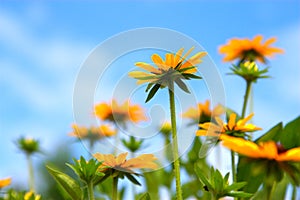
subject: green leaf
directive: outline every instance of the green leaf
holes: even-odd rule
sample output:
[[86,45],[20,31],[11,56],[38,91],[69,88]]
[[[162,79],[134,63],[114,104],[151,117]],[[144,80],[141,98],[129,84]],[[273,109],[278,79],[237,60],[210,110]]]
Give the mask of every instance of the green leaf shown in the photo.
[[140,200],[151,200],[149,193],[146,193],[142,195],[139,199]]
[[300,145],[300,116],[290,122],[284,127],[283,132],[280,139],[282,145],[287,149],[293,148],[295,147],[299,147]]
[[185,83],[179,78],[175,80],[175,82],[181,89],[187,93],[191,93],[190,92]]
[[195,66],[189,66],[191,67],[182,68],[176,71],[181,72],[188,71],[188,70],[196,68]]
[[149,83],[146,88],[145,92],[148,92],[150,88],[155,84],[153,83]]
[[179,62],[174,69],[176,70],[179,69],[182,64],[182,62]]
[[155,84],[149,92],[149,93],[145,102],[146,103],[151,100],[156,93],[160,87],[160,84]]
[[200,168],[196,165],[195,164],[195,169],[194,167],[196,174],[201,182],[206,186],[207,186],[208,190],[214,191],[213,190],[214,188],[209,181],[203,174]]
[[217,193],[221,193],[223,192],[223,188],[224,184],[222,175],[219,170],[217,170],[213,173],[215,174],[212,174],[214,182],[215,190]]
[[247,182],[236,182],[238,183],[233,183],[230,185],[226,187],[224,191],[226,191],[226,193],[231,191],[234,190],[238,190],[242,188],[246,185],[247,185]]
[[70,196],[73,200],[81,200],[82,198],[82,191],[79,184],[72,178],[69,176],[59,171],[54,169],[49,166],[46,166],[46,167],[49,172],[54,178],[62,187]]
[[128,173],[123,174],[133,183],[137,185],[141,186],[141,185],[134,176]]
[[282,129],[283,127],[282,122],[279,123],[273,127],[268,131],[256,140],[255,143],[263,142],[270,141],[268,140],[278,141],[280,137],[281,131],[282,133]]
[[181,75],[187,79],[202,79],[202,77],[194,74],[186,73],[182,73]]
[[226,196],[228,196],[242,198],[249,198],[253,196],[253,194],[244,192],[242,191],[231,191],[233,192],[226,193],[225,197]]

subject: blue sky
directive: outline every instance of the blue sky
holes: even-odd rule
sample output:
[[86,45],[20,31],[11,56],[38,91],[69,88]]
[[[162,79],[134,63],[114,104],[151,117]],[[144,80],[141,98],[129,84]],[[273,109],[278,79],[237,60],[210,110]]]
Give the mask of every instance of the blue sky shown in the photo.
[[[261,34],[267,37],[276,36],[278,40],[275,45],[284,49],[286,53],[270,60],[270,75],[274,78],[266,80],[260,80],[254,87],[254,109],[256,114],[254,122],[266,130],[280,121],[287,122],[300,115],[300,111],[300,59],[299,55],[300,49],[300,1],[223,1],[219,0],[207,1],[148,1],[140,2],[114,1],[110,2],[94,1],[85,2],[81,1],[46,1],[42,2],[34,1],[20,2],[2,1],[0,7],[0,89],[1,93],[0,106],[0,141],[1,163],[7,163],[0,165],[0,178],[8,176],[18,177],[24,173],[25,162],[13,143],[21,134],[39,138],[45,151],[49,153],[58,141],[72,141],[66,134],[71,131],[70,126],[73,122],[72,99],[74,84],[81,65],[95,47],[108,38],[121,32],[136,28],[151,27],[161,27],[175,30],[192,37],[204,47],[217,66],[222,76],[226,92],[226,104],[240,112],[245,84],[239,78],[225,75],[229,70],[229,64],[221,62],[222,56],[217,53],[218,46],[225,43],[229,39],[233,37],[252,37],[257,34]],[[103,96],[96,101],[109,100],[109,96]],[[71,144],[72,148],[83,149],[80,145]],[[200,101],[208,98],[201,96]],[[15,164],[18,159],[19,165]]]

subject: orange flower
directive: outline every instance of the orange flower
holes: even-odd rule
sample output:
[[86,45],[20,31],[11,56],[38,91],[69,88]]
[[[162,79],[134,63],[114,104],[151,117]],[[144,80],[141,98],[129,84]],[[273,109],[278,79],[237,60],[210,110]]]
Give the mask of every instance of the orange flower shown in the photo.
[[3,179],[0,179],[0,189],[5,187],[11,184],[11,178],[7,178]]
[[68,135],[84,139],[85,138],[92,137],[96,139],[99,139],[103,137],[108,137],[112,136],[116,134],[116,130],[113,130],[110,126],[106,125],[102,125],[98,127],[92,126],[89,128],[87,128],[83,126],[79,127],[78,125],[74,124],[72,125],[73,131],[73,132]]
[[201,124],[199,124],[199,127],[203,129],[198,130],[196,134],[198,136],[220,136],[220,134],[229,134],[229,135],[237,133],[251,132],[253,131],[260,130],[262,129],[252,124],[245,124],[253,117],[253,113],[243,119],[241,119],[236,122],[236,114],[232,112],[229,119],[228,124],[225,123],[218,117],[215,118],[217,124],[209,122]]
[[289,161],[300,162],[300,147],[293,148],[288,150],[284,150],[273,141],[262,142],[262,143],[257,144],[253,142],[245,140],[241,138],[232,137],[227,135],[222,135],[221,137],[222,143],[224,146],[240,154],[253,158],[258,158],[256,159],[262,158],[266,159],[280,161],[278,162],[285,161]]
[[142,121],[146,121],[148,119],[145,115],[144,110],[141,106],[137,105],[130,105],[130,101],[129,100],[125,101],[122,105],[120,105],[114,100],[112,100],[111,104],[106,103],[102,103],[95,105],[95,107],[94,112],[96,116],[102,120],[108,120],[108,121],[125,123],[129,120],[130,120],[135,123]]
[[101,168],[105,167],[109,167],[119,171],[123,171],[133,173],[132,169],[142,169],[146,168],[151,169],[155,169],[157,168],[157,164],[153,162],[153,161],[157,159],[153,154],[143,154],[135,158],[130,159],[126,160],[128,153],[122,153],[116,157],[114,155],[110,154],[105,154],[97,153],[93,155],[98,161],[103,162]]
[[182,117],[192,119],[194,122],[199,123],[200,120],[200,123],[210,121],[210,119],[215,117],[219,116],[224,113],[224,108],[220,105],[218,105],[211,110],[210,105],[210,101],[206,99],[205,103],[198,103],[198,108],[189,108],[186,112],[182,114]]
[[265,57],[271,57],[275,54],[277,53],[281,53],[285,52],[282,49],[269,46],[272,44],[277,40],[273,37],[268,39],[263,43],[262,44],[263,36],[261,35],[257,35],[251,40],[247,38],[243,39],[235,38],[231,39],[228,43],[224,45],[219,48],[219,52],[222,54],[226,54],[222,61],[232,61],[236,59],[253,61],[258,60],[264,63],[265,63]]

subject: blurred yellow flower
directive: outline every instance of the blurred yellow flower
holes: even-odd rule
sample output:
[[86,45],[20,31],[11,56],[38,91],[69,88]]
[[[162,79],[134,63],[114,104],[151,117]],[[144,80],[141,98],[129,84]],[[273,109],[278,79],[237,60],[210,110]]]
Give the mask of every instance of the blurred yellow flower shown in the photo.
[[220,134],[227,134],[231,135],[236,134],[247,132],[253,132],[251,131],[261,130],[261,128],[256,126],[252,124],[246,124],[254,115],[254,113],[250,114],[250,115],[243,119],[241,119],[236,122],[236,114],[232,113],[229,118],[229,120],[227,124],[222,121],[219,117],[216,117],[215,120],[217,124],[210,122],[199,124],[199,126],[201,129],[196,132],[197,137],[198,136],[220,136]]
[[103,137],[108,137],[112,136],[116,134],[116,130],[112,129],[109,125],[102,125],[98,127],[92,126],[88,128],[83,126],[79,126],[75,124],[72,125],[73,132],[72,132],[68,135],[80,138],[86,138],[92,135],[92,136],[97,138],[99,139]]
[[265,63],[265,57],[271,57],[275,54],[277,53],[281,53],[285,52],[281,49],[276,47],[271,47],[270,45],[274,43],[277,39],[274,37],[268,39],[263,43],[262,44],[263,36],[261,35],[257,35],[251,40],[247,38],[243,39],[235,38],[229,40],[227,44],[223,45],[219,48],[219,52],[222,54],[226,54],[222,61],[232,61],[236,59],[240,59],[242,61],[254,61],[258,60],[264,63]]
[[226,135],[222,135],[221,137],[222,143],[224,146],[240,154],[244,155],[248,157],[255,158],[259,159],[260,158],[279,161],[279,162],[284,161],[289,161],[300,162],[300,147],[298,147],[287,150],[284,149],[273,141],[262,142],[262,143],[257,144],[253,142],[240,138],[233,137]]
[[11,178],[3,178],[5,179],[0,179],[0,189],[5,187],[11,184]]
[[126,160],[128,153],[122,153],[116,157],[114,155],[110,154],[105,154],[97,153],[93,155],[99,162],[103,162],[101,168],[105,167],[109,167],[119,171],[123,171],[133,173],[132,169],[142,169],[146,168],[151,169],[155,169],[158,167],[156,163],[152,162],[157,159],[153,154],[143,154],[135,158],[130,159]]
[[201,123],[210,121],[213,118],[219,116],[225,112],[224,108],[220,105],[215,106],[211,111],[210,105],[210,101],[206,99],[205,103],[198,103],[197,108],[191,107],[193,108],[189,108],[186,112],[182,114],[182,117],[191,119],[196,123],[198,124],[199,122]]
[[24,197],[24,200],[28,200],[32,199],[33,196],[34,198],[34,200],[40,200],[41,198],[41,196],[39,195],[34,194],[34,192],[32,191],[30,191],[26,193]]
[[142,121],[146,121],[148,119],[145,115],[144,109],[141,106],[137,105],[131,105],[129,100],[127,100],[121,105],[120,105],[115,101],[117,100],[112,100],[111,104],[107,103],[102,103],[95,105],[94,112],[96,116],[100,119],[106,121],[104,120],[115,122],[126,123],[127,121],[131,121],[135,123]]

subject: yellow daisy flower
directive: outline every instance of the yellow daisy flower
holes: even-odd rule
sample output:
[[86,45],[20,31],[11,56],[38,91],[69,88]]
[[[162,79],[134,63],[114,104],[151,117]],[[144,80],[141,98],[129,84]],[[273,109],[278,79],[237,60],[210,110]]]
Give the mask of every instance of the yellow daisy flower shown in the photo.
[[262,42],[263,38],[263,36],[261,35],[257,35],[251,40],[247,38],[243,39],[235,38],[229,40],[227,44],[223,45],[218,49],[221,54],[225,54],[223,61],[227,62],[232,61],[236,59],[240,59],[240,61],[246,61],[244,60],[254,61],[259,60],[259,61],[264,63],[266,62],[265,58],[268,57],[272,57],[274,54],[279,53],[283,53],[284,51],[282,49],[275,47],[270,46],[276,41],[276,38],[274,37],[267,39],[264,43]]
[[95,104],[94,113],[99,119],[106,121],[104,120],[115,122],[127,123],[125,122],[130,121],[137,123],[141,121],[145,121],[148,119],[146,118],[144,109],[141,106],[137,105],[131,105],[129,100],[125,101],[122,105],[119,105],[116,100],[112,100],[111,104],[107,103],[100,103],[96,105]]
[[98,127],[92,126],[88,128],[83,126],[79,126],[75,124],[72,125],[73,132],[72,132],[68,135],[76,137],[83,139],[84,138],[90,137],[88,136],[91,135],[99,139],[103,137],[108,137],[112,136],[116,134],[116,130],[112,129],[109,125],[102,125]]
[[235,135],[242,134],[246,132],[251,132],[259,130],[261,130],[261,128],[256,126],[252,124],[246,124],[254,115],[254,113],[250,114],[250,115],[243,119],[241,119],[236,122],[236,114],[232,113],[229,118],[229,119],[228,123],[225,123],[218,117],[215,118],[216,124],[211,122],[204,123],[202,124],[198,124],[201,129],[196,132],[197,137],[198,136],[220,136],[220,134],[224,134]]
[[118,171],[122,171],[131,173],[135,173],[131,170],[136,169],[142,169],[146,168],[151,169],[155,169],[158,167],[156,163],[152,162],[157,159],[153,154],[143,154],[135,158],[130,159],[126,160],[128,153],[122,153],[116,157],[114,155],[110,154],[105,154],[97,153],[93,155],[99,162],[103,162],[101,166],[100,165],[101,170],[104,167],[109,167],[114,169]]
[[167,53],[164,61],[158,54],[154,54],[150,57],[155,65],[153,65],[143,62],[138,62],[134,64],[140,68],[145,70],[147,72],[141,71],[135,71],[129,72],[129,76],[133,78],[138,79],[137,84],[149,83],[146,92],[152,87],[147,98],[146,102],[152,98],[159,88],[169,87],[171,83],[175,82],[180,88],[186,92],[190,92],[185,84],[181,79],[185,79],[202,78],[194,74],[198,71],[197,70],[196,65],[202,62],[201,58],[208,54],[205,52],[199,52],[194,55],[188,59],[187,58],[193,50],[194,48],[189,49],[183,56],[184,48],[180,48],[176,54],[171,53]]
[[11,178],[7,178],[3,179],[0,179],[0,189],[5,187],[11,184]]
[[189,108],[186,112],[182,114],[182,117],[191,119],[196,123],[198,124],[199,122],[202,123],[210,121],[213,118],[221,115],[225,112],[224,108],[220,105],[218,105],[212,109],[210,107],[210,101],[206,99],[205,103],[198,103],[197,108],[191,107],[193,108]]
[[24,200],[28,200],[32,199],[33,196],[34,198],[34,200],[40,200],[41,198],[41,196],[39,195],[34,194],[34,192],[32,191],[27,192],[24,196]]
[[264,142],[257,144],[253,142],[246,140],[242,138],[233,137],[226,135],[222,135],[221,137],[222,143],[224,146],[240,154],[244,155],[248,157],[255,158],[259,159],[260,158],[264,159],[275,160],[279,162],[283,161],[287,161],[300,162],[300,147],[293,148],[288,150],[286,150],[279,145],[274,142],[275,141],[270,141]]

